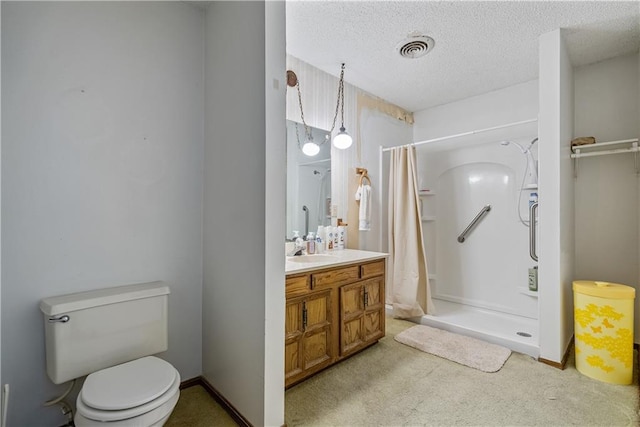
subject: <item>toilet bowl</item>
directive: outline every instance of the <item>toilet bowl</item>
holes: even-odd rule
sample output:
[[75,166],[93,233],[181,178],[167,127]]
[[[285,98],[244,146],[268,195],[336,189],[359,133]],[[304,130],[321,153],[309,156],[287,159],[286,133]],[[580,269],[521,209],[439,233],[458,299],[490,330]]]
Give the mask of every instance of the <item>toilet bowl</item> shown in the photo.
[[162,426],[169,417],[179,398],[180,374],[170,363],[153,356],[148,356],[95,372],[88,376],[76,401],[77,412],[74,421],[76,426],[101,426],[105,427],[126,426]]
[[138,426],[142,427],[162,426],[169,417],[179,398],[180,375],[171,364],[154,356],[168,350],[168,286],[162,282],[151,282],[95,290],[46,298],[41,300],[40,308],[44,316],[46,358],[48,377],[57,385],[87,376],[76,402],[77,411],[74,420],[76,426]]

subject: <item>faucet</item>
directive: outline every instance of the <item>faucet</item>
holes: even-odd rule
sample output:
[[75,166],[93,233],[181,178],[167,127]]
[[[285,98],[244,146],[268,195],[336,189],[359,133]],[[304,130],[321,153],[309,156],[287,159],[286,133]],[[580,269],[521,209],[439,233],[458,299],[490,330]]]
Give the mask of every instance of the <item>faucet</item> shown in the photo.
[[302,209],[305,213],[305,232],[303,236],[303,239],[306,239],[307,235],[308,237],[309,229],[309,210],[307,206],[305,205],[303,205]]
[[[294,231],[293,236],[290,240],[285,237],[286,256],[299,256],[303,255],[306,248],[303,239],[299,236],[298,231]],[[292,245],[287,248],[287,246],[288,244]]]

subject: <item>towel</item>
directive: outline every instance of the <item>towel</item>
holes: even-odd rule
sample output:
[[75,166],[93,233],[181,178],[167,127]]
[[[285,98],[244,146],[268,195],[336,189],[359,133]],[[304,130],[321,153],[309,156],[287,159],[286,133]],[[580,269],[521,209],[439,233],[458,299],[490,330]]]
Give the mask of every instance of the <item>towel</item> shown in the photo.
[[367,184],[358,187],[355,197],[356,200],[360,201],[359,210],[359,231],[369,231],[371,228],[371,223],[370,219],[371,213],[371,186]]

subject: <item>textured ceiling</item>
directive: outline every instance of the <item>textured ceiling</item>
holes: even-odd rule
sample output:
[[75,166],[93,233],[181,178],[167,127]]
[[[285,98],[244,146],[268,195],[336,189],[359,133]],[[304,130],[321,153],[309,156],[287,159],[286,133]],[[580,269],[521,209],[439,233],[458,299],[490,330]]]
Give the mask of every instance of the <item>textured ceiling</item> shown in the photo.
[[[477,1],[438,2],[434,1],[286,1],[287,53],[333,75],[338,75],[341,61],[346,63],[345,81],[411,111],[417,111],[538,78],[538,36],[558,28],[566,29],[566,40],[572,65],[579,66],[630,53],[638,52],[640,48],[640,1],[615,2],[559,1]],[[435,38],[435,47],[429,54],[417,59],[407,59],[399,56],[394,47],[411,33],[416,31]]]

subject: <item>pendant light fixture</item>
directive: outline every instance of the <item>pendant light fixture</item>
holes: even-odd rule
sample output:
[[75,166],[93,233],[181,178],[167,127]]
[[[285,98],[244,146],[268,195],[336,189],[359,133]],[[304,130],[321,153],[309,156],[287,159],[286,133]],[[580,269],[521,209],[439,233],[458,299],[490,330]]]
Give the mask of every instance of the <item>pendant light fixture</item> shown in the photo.
[[[300,87],[299,81],[296,75],[293,71],[289,70],[287,72],[287,85],[291,87],[295,86],[297,90],[302,123],[304,128],[304,144],[301,144],[297,122],[295,127],[298,146],[305,155],[312,157],[317,155],[320,151],[320,145],[314,141],[311,129],[306,123],[303,110]],[[321,144],[325,142],[324,140]]]
[[[313,139],[310,128],[306,123],[304,116],[301,95],[300,84],[295,73],[289,69],[287,72],[287,85],[290,87],[296,87],[301,115],[301,119],[305,133],[304,144],[301,144],[297,124],[296,127],[296,133],[298,146],[305,155],[310,156],[314,156],[318,154],[320,150],[320,145],[326,141],[322,141],[319,145]],[[335,113],[332,125],[328,133],[332,133],[335,128],[339,110],[341,117],[341,125],[338,132],[333,139],[333,145],[339,149],[347,149],[352,145],[353,141],[352,137],[347,133],[344,124],[344,78],[345,64],[342,62],[338,88],[337,99]]]
[[341,126],[339,131],[333,139],[333,145],[339,149],[346,149],[351,146],[353,141],[351,136],[346,131],[344,124],[344,76],[345,64],[342,63],[339,83],[338,88],[338,93],[336,109],[332,127],[332,132],[335,127],[339,106],[341,113]]

